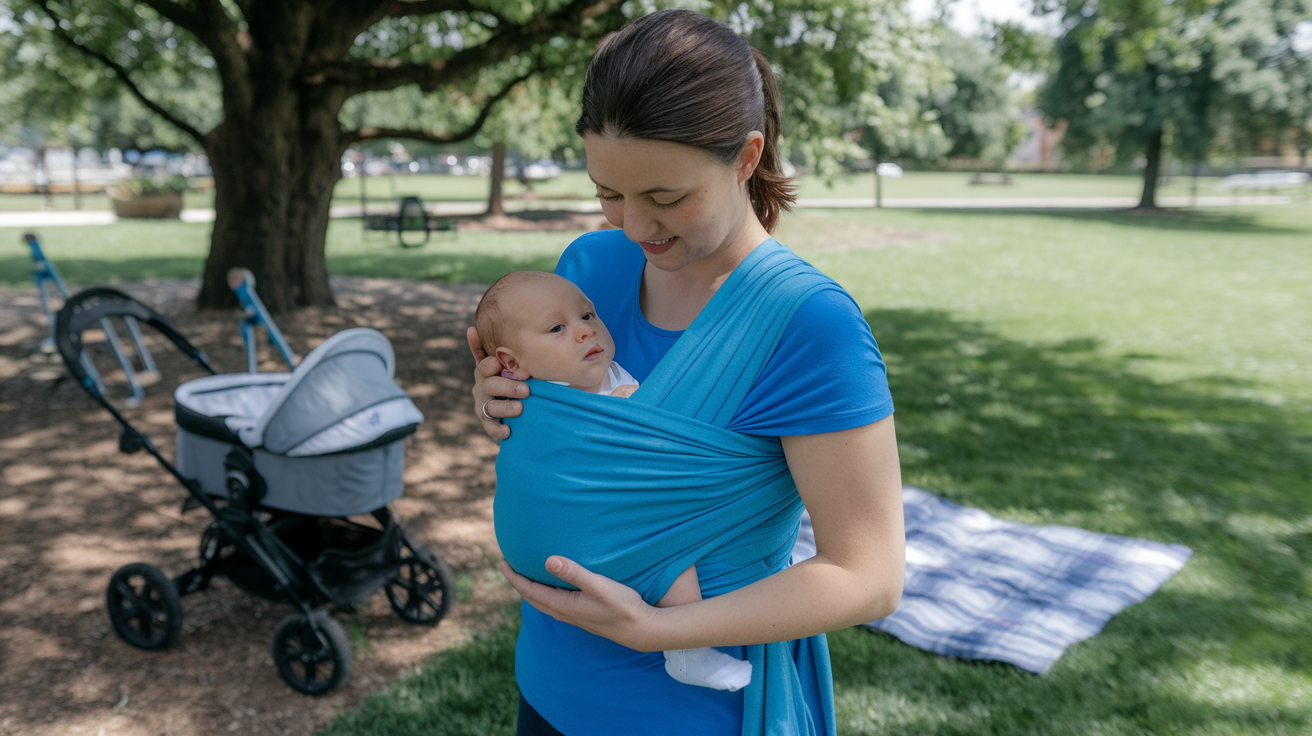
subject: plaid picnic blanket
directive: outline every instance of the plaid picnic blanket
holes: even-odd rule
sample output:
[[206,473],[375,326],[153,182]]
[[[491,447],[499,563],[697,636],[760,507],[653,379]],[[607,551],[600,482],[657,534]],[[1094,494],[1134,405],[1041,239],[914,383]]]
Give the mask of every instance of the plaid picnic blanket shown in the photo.
[[[1039,526],[1001,520],[980,510],[963,507],[916,488],[904,487],[907,568],[903,597],[896,613],[866,626],[888,633],[911,645],[946,656],[1003,661],[1039,674],[1046,673],[1069,645],[1096,635],[1113,615],[1128,606],[1143,601],[1184,566],[1192,552],[1188,547],[1053,525]],[[805,516],[793,562],[815,555],[809,516]]]

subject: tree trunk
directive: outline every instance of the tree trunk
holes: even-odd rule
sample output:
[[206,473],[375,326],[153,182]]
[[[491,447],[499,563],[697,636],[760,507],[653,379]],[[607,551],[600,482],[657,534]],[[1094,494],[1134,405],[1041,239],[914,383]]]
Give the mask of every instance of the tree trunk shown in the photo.
[[198,303],[199,308],[233,308],[237,303],[225,280],[230,268],[249,268],[255,276],[259,294],[271,313],[282,313],[298,307],[335,304],[329,283],[325,254],[325,241],[333,189],[341,175],[340,158],[345,148],[337,116],[341,101],[317,88],[304,87],[286,79],[252,84],[254,105],[244,111],[225,109],[225,120],[206,137],[207,149],[215,183],[215,220]]
[[506,146],[504,141],[494,141],[492,148],[491,181],[487,212],[488,216],[500,216],[504,214],[503,193],[504,174],[506,154]]
[[1150,133],[1147,146],[1143,190],[1137,209],[1157,209],[1156,198],[1156,190],[1160,174],[1160,168],[1163,143],[1163,132],[1160,128]]

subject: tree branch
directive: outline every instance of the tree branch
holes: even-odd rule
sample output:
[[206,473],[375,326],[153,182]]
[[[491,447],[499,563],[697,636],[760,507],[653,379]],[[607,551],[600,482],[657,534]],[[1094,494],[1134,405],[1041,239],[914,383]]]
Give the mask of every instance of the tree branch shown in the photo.
[[183,132],[189,135],[204,147],[207,137],[197,129],[146,96],[132,80],[124,67],[111,59],[106,55],[96,51],[78,42],[60,24],[61,18],[53,11],[48,0],[38,0],[45,14],[54,22],[53,32],[66,43],[79,52],[100,62],[113,71],[135,97],[150,110]]
[[453,132],[442,132],[419,129],[404,129],[363,127],[357,130],[344,132],[343,147],[362,141],[384,138],[401,138],[426,141],[436,143],[450,143],[465,140],[476,134],[486,122],[496,104],[509,95],[512,89],[542,69],[536,63],[531,69],[508,82],[495,94],[486,100],[479,114],[473,122],[463,128]]
[[193,35],[213,53],[221,77],[227,82],[246,73],[245,56],[237,37],[238,28],[217,0],[200,0],[195,10],[184,6],[174,0],[141,0],[157,13]]
[[[521,24],[505,24],[498,27],[490,38],[479,45],[460,50],[448,59],[424,64],[405,64],[382,58],[363,61],[326,63],[307,75],[306,81],[310,83],[340,83],[346,87],[349,95],[367,91],[384,91],[415,83],[426,91],[462,78],[479,69],[504,61],[536,44],[545,42],[557,35],[577,30],[589,19],[619,4],[622,0],[573,0],[553,13],[536,17]],[[414,2],[396,2],[397,6],[446,4],[441,0],[418,0]],[[468,12],[492,12],[467,6]]]

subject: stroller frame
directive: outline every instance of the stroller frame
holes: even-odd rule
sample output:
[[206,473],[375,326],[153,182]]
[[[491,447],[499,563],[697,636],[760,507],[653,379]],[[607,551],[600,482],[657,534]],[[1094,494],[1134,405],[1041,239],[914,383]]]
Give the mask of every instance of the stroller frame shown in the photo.
[[[311,516],[260,506],[266,488],[248,448],[236,447],[224,458],[228,499],[203,493],[199,481],[186,477],[105,397],[102,381],[88,370],[81,333],[117,317],[151,326],[207,373],[216,374],[206,354],[189,343],[163,316],[119,290],[95,286],[70,297],[56,316],[55,343],[71,376],[122,425],[118,449],[128,455],[144,449],[188,491],[182,512],[204,506],[214,519],[201,537],[200,565],[171,579],[147,563],[131,563],[112,575],[106,596],[113,629],[128,643],[142,649],[163,649],[175,643],[181,633],[181,597],[206,589],[217,574],[258,597],[290,604],[300,611],[279,624],[273,643],[274,660],[282,679],[299,692],[318,696],[332,690],[348,677],[351,659],[350,643],[341,624],[316,607],[331,604],[347,607],[383,586],[394,610],[408,622],[435,626],[451,607],[455,579],[449,567],[429,549],[415,543],[384,506],[372,512],[382,531],[341,518]],[[321,542],[325,532],[341,537],[368,542],[355,550],[335,549]]]

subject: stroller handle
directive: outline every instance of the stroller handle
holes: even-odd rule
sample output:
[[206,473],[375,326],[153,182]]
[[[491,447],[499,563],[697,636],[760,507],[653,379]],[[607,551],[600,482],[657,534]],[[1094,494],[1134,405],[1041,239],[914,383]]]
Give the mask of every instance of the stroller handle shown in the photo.
[[99,324],[101,319],[112,317],[132,317],[158,330],[182,352],[211,374],[216,373],[204,352],[193,346],[163,316],[121,291],[106,287],[92,287],[81,291],[69,298],[56,316],[55,342],[68,371],[93,397],[103,400],[95,381],[89,374],[83,362],[82,332],[88,327]]

